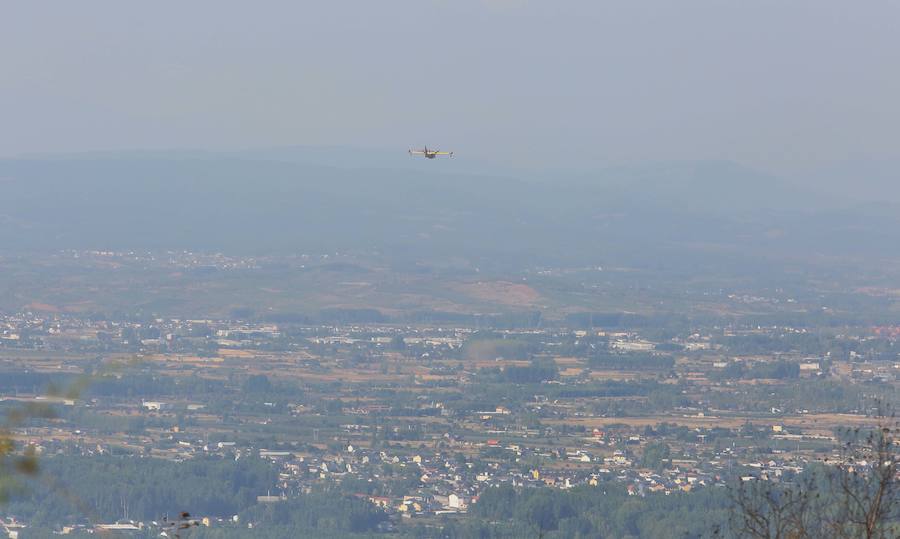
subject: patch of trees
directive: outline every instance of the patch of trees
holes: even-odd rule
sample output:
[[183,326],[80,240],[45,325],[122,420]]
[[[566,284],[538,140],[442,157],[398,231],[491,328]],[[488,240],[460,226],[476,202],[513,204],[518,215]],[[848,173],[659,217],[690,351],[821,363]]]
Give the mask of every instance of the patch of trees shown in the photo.
[[522,339],[513,339],[497,338],[489,333],[485,335],[478,334],[467,340],[462,346],[462,356],[468,359],[491,360],[498,358],[513,359],[528,359],[542,350],[539,342],[532,342]]
[[885,401],[896,400],[896,389],[887,384],[874,385],[848,384],[832,379],[824,378],[798,379],[781,384],[745,385],[734,387],[732,391],[711,393],[707,396],[710,407],[722,409],[727,408],[744,411],[765,412],[774,407],[787,411],[806,409],[811,411],[845,413],[862,410],[862,401],[873,399],[880,399]]
[[123,517],[126,507],[130,518],[145,520],[156,520],[167,514],[176,514],[187,509],[196,514],[229,517],[256,504],[256,496],[265,493],[274,486],[278,473],[266,462],[250,459],[232,460],[200,458],[178,463],[158,459],[68,456],[42,459],[40,476],[30,484],[24,494],[11,501],[8,507],[9,512],[26,518],[36,525],[80,521],[88,511],[92,518],[113,521]]
[[671,457],[671,450],[668,444],[662,442],[648,443],[644,448],[640,463],[642,467],[658,470],[663,468]]
[[544,389],[544,394],[551,399],[602,397],[623,397],[648,396],[655,391],[671,392],[677,389],[670,386],[665,386],[655,381],[626,381],[604,380],[584,384],[572,385],[551,385]]
[[797,352],[807,355],[822,355],[829,350],[829,340],[815,333],[801,333],[791,332],[778,335],[760,334],[728,336],[716,340],[723,345],[732,353],[739,355],[759,355],[777,352]]
[[555,380],[559,378],[559,369],[554,360],[547,358],[533,359],[529,366],[509,366],[504,368],[501,372],[502,379],[507,382],[519,384],[533,384],[551,380]]
[[467,314],[437,311],[419,311],[403,316],[401,321],[414,324],[438,324],[471,327],[482,329],[510,329],[533,328],[539,327],[543,319],[541,311],[533,311],[517,313],[506,313],[482,315],[478,314]]
[[300,313],[282,312],[284,313],[274,313],[268,314],[262,317],[262,321],[279,324],[291,324],[312,325],[315,323],[314,318],[306,314]]
[[360,308],[356,309],[350,308],[328,308],[313,314],[292,312],[274,313],[268,314],[261,319],[267,322],[282,324],[316,325],[321,324],[374,324],[385,323],[389,321],[389,317],[377,309]]
[[719,371],[714,371],[711,377],[715,379],[778,379],[782,380],[789,379],[795,379],[799,377],[799,364],[782,360],[770,362],[756,362],[749,365],[741,362],[731,362],[724,368]]
[[564,322],[567,327],[578,329],[606,328],[611,329],[638,328],[652,328],[656,330],[669,328],[674,329],[687,327],[687,318],[676,314],[663,314],[647,315],[619,312],[589,312],[587,313],[574,313],[566,316]]
[[646,353],[631,353],[619,354],[602,352],[590,357],[589,364],[594,369],[648,371],[661,370],[669,370],[674,366],[675,360],[672,356]]
[[60,387],[67,387],[76,377],[73,375],[15,371],[5,371],[0,373],[0,390],[7,392],[19,391],[29,393],[34,391],[39,392],[45,391],[48,386],[53,385]]
[[376,309],[361,308],[357,309],[343,308],[332,308],[320,310],[316,318],[319,323],[332,324],[357,324],[380,323],[385,323],[389,321],[388,317],[380,311]]
[[151,374],[138,373],[119,376],[113,375],[96,376],[91,379],[85,390],[86,396],[123,397],[127,398],[170,396],[191,397],[195,398],[200,395],[220,395],[225,391],[226,385],[225,381],[212,380],[196,376],[176,377]]
[[327,536],[330,532],[351,533],[361,533],[375,530],[380,523],[387,520],[387,515],[367,500],[344,495],[337,491],[316,491],[282,502],[253,506],[241,514],[241,521],[254,523],[254,528],[263,529],[274,528],[289,532],[285,537],[312,537]]
[[260,374],[261,375],[251,375],[243,382],[242,389],[244,393],[268,393],[272,391],[273,387],[268,377]]
[[449,524],[444,530],[443,537],[492,537],[496,538],[523,537],[565,538],[574,537],[602,537],[680,539],[684,537],[713,537],[712,531],[728,517],[726,500],[712,488],[688,494],[629,496],[622,485],[604,483],[597,487],[580,486],[567,491],[545,488],[516,489],[507,485],[485,490],[469,511],[473,518],[466,522]]

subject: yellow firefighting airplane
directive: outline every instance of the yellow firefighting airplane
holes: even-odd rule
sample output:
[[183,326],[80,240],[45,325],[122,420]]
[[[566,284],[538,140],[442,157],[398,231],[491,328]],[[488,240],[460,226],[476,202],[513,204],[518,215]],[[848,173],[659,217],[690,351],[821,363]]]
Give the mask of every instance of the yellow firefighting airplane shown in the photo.
[[426,145],[423,150],[416,150],[410,149],[409,152],[410,155],[419,155],[423,156],[428,159],[433,159],[438,156],[446,155],[452,158],[453,156],[453,152],[448,152],[433,150],[429,150]]

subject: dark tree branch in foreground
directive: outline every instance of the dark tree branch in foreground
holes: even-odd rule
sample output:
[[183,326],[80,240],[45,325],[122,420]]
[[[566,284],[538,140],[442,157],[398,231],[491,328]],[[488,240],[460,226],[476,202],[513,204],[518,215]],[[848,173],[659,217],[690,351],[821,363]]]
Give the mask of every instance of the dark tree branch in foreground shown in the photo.
[[845,430],[838,434],[842,441],[838,460],[802,474],[792,482],[787,484],[761,480],[741,481],[730,493],[733,504],[731,527],[737,537],[761,539],[884,539],[900,537],[900,489],[898,485],[898,465],[900,461],[900,433],[893,415],[879,411],[877,427],[870,431]]

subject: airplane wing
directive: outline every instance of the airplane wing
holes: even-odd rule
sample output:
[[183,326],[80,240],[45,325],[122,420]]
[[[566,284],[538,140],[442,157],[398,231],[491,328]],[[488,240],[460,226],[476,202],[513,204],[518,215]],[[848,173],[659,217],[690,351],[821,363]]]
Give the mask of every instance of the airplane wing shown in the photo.
[[409,150],[409,153],[413,155],[423,155],[426,153],[422,150]]
[[436,151],[438,152],[433,152],[434,155],[453,155],[453,152],[452,152]]

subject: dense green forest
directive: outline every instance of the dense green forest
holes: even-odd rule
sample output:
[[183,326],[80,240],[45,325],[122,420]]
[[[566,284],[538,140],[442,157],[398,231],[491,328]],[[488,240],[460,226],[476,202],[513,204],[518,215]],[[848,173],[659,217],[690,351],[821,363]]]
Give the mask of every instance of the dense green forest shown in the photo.
[[[213,527],[195,526],[184,536],[212,539],[306,537],[314,538],[395,536],[419,539],[434,537],[450,539],[562,538],[657,538],[661,539],[763,537],[857,537],[865,521],[875,522],[879,539],[897,536],[896,448],[890,427],[869,431],[841,431],[847,459],[867,456],[883,466],[855,468],[813,465],[798,475],[788,470],[775,481],[742,481],[737,478],[754,472],[740,467],[714,485],[698,487],[689,492],[653,493],[641,486],[607,479],[593,486],[583,485],[568,489],[503,485],[483,489],[464,515],[415,516],[411,521],[393,519],[365,497],[373,493],[396,496],[415,491],[420,480],[417,469],[385,464],[379,472],[387,489],[376,492],[372,484],[358,480],[294,492],[286,499],[260,502],[257,497],[274,489],[278,476],[275,465],[251,456],[234,459],[202,457],[182,462],[137,457],[97,456],[48,457],[40,459],[41,474],[29,478],[4,507],[5,513],[30,522],[20,539],[50,539],[61,522],[87,526],[126,518],[148,523],[185,511],[213,520]],[[672,451],[666,442],[650,442],[641,456],[641,467],[659,471],[666,467]],[[761,518],[769,529],[781,518],[803,535],[756,535],[748,532],[748,517],[754,527]],[[656,436],[673,427],[662,425],[656,430],[648,428],[644,435]],[[263,378],[252,378],[254,384],[264,384]],[[837,525],[846,526],[836,534]]]
[[[728,518],[727,498],[721,490],[714,488],[688,494],[629,496],[623,486],[610,484],[597,487],[580,487],[567,491],[545,488],[521,489],[505,486],[486,490],[465,518],[451,517],[404,526],[398,531],[401,537],[415,538],[438,537],[451,539],[544,537],[549,538],[624,538],[649,537],[667,539],[722,537]],[[262,505],[253,504],[238,513],[239,524],[209,528],[199,527],[190,531],[191,538],[227,539],[246,537],[269,539],[292,537],[322,538],[386,536],[376,533],[377,526],[388,517],[368,501],[331,492],[314,492],[288,501]],[[220,511],[232,503],[210,492],[187,489],[176,499],[201,508],[215,502]],[[113,495],[123,493],[115,487],[105,501],[97,499],[90,484],[87,494],[77,493],[84,507],[98,501],[107,505],[98,509],[115,514]],[[51,528],[38,525],[27,530],[22,539],[53,538]],[[149,512],[156,511],[153,500],[147,500],[139,510]],[[56,504],[44,496],[37,504],[49,503],[48,516]],[[153,497],[161,491],[152,488],[144,493]],[[213,483],[199,481],[209,487]],[[11,508],[24,506],[20,502]]]
[[113,521],[127,516],[137,520],[154,520],[186,510],[203,515],[229,517],[242,511],[256,503],[256,497],[273,487],[277,473],[269,464],[259,459],[196,459],[181,463],[149,458],[124,458],[107,456],[89,457],[53,457],[41,460],[41,475],[8,504],[7,512],[26,518],[37,525],[91,519],[97,521]]
[[[6,512],[28,519],[34,525],[23,538],[40,537],[57,522],[110,522],[125,517],[148,522],[186,510],[194,514],[228,519],[237,514],[240,522],[256,525],[251,536],[245,527],[194,530],[192,537],[228,538],[233,537],[291,537],[299,533],[306,537],[334,537],[372,533],[388,516],[367,501],[339,491],[314,492],[273,504],[257,504],[256,495],[265,493],[275,482],[275,470],[266,462],[255,459],[200,459],[179,463],[149,458],[87,457],[47,458],[42,461],[42,475],[6,505]],[[545,537],[702,537],[727,520],[726,498],[715,487],[690,494],[629,496],[623,485],[605,483],[597,487],[580,487],[566,491],[546,488],[518,489],[508,486],[485,490],[465,520],[450,519],[431,524],[404,527],[404,532],[414,537],[526,537],[540,533]]]
[[563,538],[616,537],[620,538],[641,537],[660,538],[711,537],[728,519],[726,499],[720,489],[713,488],[689,494],[630,496],[622,485],[609,484],[597,487],[579,487],[565,491],[546,488],[518,490],[505,486],[485,491],[471,512],[475,519],[448,525],[441,536],[452,538],[479,537],[530,537]]

